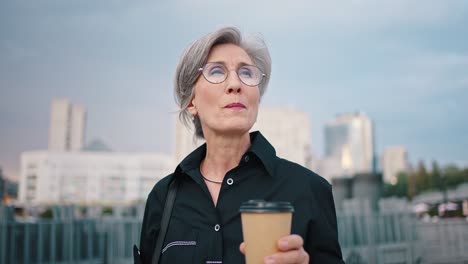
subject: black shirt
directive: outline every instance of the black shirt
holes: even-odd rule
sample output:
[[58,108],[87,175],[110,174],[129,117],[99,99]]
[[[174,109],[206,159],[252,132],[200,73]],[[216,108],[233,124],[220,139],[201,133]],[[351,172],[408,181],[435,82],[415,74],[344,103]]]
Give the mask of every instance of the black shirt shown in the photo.
[[160,180],[149,194],[146,205],[141,233],[140,250],[143,263],[150,263],[160,226],[160,221],[169,183],[173,177],[178,177],[179,186],[161,256],[160,263],[245,263],[244,255],[239,251],[239,245],[243,241],[239,208],[242,202],[255,199],[270,201],[290,201],[295,209],[292,222],[292,234],[299,234],[304,240],[304,248],[310,256],[310,263],[343,263],[338,239],[336,217],[331,187],[327,181],[313,172],[295,163],[279,158],[270,143],[258,131],[251,133],[251,146],[241,159],[238,165],[225,175],[220,191],[216,207],[205,183],[200,174],[200,164],[206,153],[206,145],[201,146],[186,157],[177,167],[174,173]]

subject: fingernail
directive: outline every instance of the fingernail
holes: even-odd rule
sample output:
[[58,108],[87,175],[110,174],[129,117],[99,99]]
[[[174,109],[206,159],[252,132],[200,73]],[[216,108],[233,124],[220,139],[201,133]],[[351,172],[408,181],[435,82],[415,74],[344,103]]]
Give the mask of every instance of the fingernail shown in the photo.
[[275,261],[273,257],[267,257],[263,260],[265,260],[265,264],[275,264]]

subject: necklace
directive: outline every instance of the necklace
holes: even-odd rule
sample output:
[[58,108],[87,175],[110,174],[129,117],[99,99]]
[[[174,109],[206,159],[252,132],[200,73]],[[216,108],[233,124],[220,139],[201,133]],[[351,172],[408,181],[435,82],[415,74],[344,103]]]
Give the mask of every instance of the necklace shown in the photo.
[[217,181],[211,180],[205,177],[201,174],[202,178],[207,181],[210,182],[218,184],[222,184],[224,182],[222,181]]
[[203,166],[204,161],[203,159],[200,165],[200,169],[199,167],[200,174],[204,180],[205,180],[212,183],[218,184],[222,184],[223,182],[224,181],[219,181],[211,180],[203,176],[202,170],[202,166]]

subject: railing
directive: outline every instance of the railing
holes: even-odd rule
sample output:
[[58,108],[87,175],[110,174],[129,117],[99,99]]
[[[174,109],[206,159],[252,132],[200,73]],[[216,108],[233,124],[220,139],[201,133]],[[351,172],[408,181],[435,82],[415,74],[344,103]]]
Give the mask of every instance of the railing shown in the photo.
[[371,214],[365,215],[356,215],[342,214],[337,216],[340,246],[342,247],[343,255],[347,263],[416,263],[420,257],[417,253],[415,247],[417,246],[416,235],[413,226],[417,221],[411,214],[399,212],[394,213]]
[[386,213],[367,215],[338,215],[339,240],[342,247],[343,255],[347,263],[455,263],[468,263],[468,221],[464,219],[439,219],[433,222],[425,222],[416,218],[410,213],[399,212],[393,213]]
[[139,237],[141,221],[135,218],[122,218],[120,219],[96,219],[61,221],[53,220],[30,223],[26,222],[0,222],[0,263],[22,263],[26,264],[33,263],[79,263],[83,264],[112,263],[130,263],[132,259],[132,244],[137,243]]
[[[63,264],[77,263],[82,264],[107,264],[132,263],[132,244],[138,244],[140,232],[141,219],[137,217],[114,217],[110,218],[61,220],[52,220],[33,222],[26,222],[0,221],[0,264],[58,263]],[[441,219],[437,222],[423,222],[407,213],[382,213],[369,215],[338,215],[339,238],[346,263],[353,264],[365,263],[369,264],[406,263],[468,263],[468,222],[463,219]]]
[[432,263],[468,263],[468,222],[464,219],[444,219],[443,221],[439,221],[435,223],[418,223],[418,232],[420,241],[424,242],[423,252],[422,253],[426,260]]

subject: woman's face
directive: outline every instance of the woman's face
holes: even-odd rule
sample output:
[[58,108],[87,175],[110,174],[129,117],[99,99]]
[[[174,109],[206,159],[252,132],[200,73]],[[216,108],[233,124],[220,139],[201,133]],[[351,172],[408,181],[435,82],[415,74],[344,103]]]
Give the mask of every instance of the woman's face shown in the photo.
[[258,86],[248,86],[241,82],[237,74],[238,68],[246,64],[253,65],[252,61],[246,52],[241,48],[233,44],[222,44],[214,46],[209,54],[207,62],[217,62],[223,64],[228,71],[228,75],[225,81],[217,84],[209,83],[201,74],[195,85],[195,94],[188,109],[192,115],[197,115],[200,119],[203,131],[205,136],[210,134],[241,135],[249,132],[255,122],[257,117],[260,95]]

